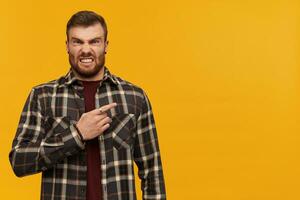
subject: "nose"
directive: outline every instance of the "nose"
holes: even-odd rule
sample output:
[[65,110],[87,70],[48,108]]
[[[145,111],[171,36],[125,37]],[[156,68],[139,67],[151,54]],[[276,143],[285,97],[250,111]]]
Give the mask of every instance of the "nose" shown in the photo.
[[91,51],[89,44],[83,44],[82,48],[82,52],[85,53],[87,53]]

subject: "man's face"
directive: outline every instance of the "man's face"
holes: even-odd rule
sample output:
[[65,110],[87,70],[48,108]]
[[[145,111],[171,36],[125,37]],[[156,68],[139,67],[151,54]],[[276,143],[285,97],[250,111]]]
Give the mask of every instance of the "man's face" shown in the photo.
[[108,43],[106,40],[105,42],[104,31],[100,23],[95,24],[87,27],[80,26],[71,28],[68,34],[69,38],[66,43],[69,56],[69,61],[72,68],[79,75],[83,78],[90,78],[96,76],[104,66],[105,62],[105,54]]

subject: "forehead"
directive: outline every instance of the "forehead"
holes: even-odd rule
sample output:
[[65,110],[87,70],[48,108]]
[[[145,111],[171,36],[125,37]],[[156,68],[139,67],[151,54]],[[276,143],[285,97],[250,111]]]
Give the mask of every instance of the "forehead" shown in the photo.
[[93,25],[87,26],[76,26],[69,29],[69,38],[70,38],[74,37],[79,39],[86,40],[92,39],[96,37],[103,37],[104,35],[104,30],[100,23],[98,23]]

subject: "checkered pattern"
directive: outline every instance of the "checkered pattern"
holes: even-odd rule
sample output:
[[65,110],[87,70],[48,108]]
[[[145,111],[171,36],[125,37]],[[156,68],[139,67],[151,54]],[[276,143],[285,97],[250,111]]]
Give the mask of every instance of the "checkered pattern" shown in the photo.
[[[41,199],[48,200],[58,200],[62,199],[75,200],[84,200],[86,196],[86,157],[85,144],[81,139],[75,125],[85,110],[83,94],[83,85],[74,75],[71,68],[68,73],[58,79],[33,87],[24,105],[15,137],[13,141],[9,157],[14,173],[19,177],[42,172]],[[166,199],[164,179],[156,129],[150,102],[146,94],[141,88],[110,73],[107,67],[104,67],[104,77],[100,83],[95,98],[95,107],[98,108],[109,103],[116,102],[117,106],[107,112],[112,119],[111,125],[99,138],[101,161],[103,200],[136,200],[136,194],[134,176],[134,162],[138,167],[138,175],[141,180],[143,199],[147,200],[154,199],[159,200]]]

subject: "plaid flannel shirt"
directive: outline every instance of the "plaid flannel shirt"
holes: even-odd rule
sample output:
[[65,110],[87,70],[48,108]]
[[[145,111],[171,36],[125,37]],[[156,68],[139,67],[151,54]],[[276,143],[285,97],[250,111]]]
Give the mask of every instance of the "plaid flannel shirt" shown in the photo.
[[[75,126],[80,117],[85,111],[82,83],[75,77],[71,68],[68,73],[58,79],[33,87],[27,99],[22,111],[17,130],[9,155],[9,159],[14,172],[19,177],[42,172],[41,194],[40,198],[45,200],[56,199],[81,200],[86,199],[86,173],[87,169],[86,160],[85,142],[81,140],[80,136]],[[107,67],[104,67],[104,76],[100,83],[95,96],[95,107],[98,108],[109,103],[116,102],[117,106],[107,112],[108,116],[112,118],[110,126],[105,132],[98,137],[100,148],[102,176],[102,181],[103,200],[136,200],[134,169],[134,162],[138,168],[138,175],[141,180],[141,187],[144,200],[154,199],[159,200],[166,199],[164,179],[156,129],[150,102],[146,94],[141,88],[110,73]]]

